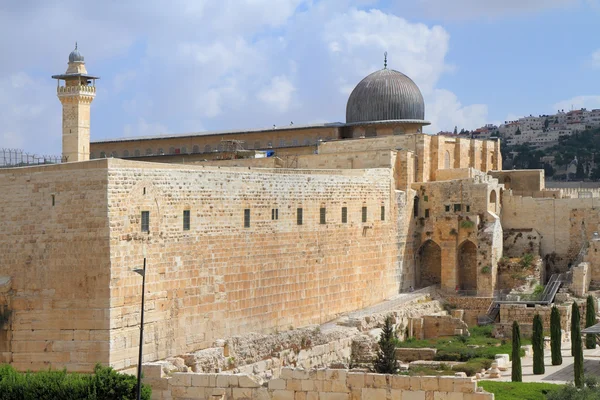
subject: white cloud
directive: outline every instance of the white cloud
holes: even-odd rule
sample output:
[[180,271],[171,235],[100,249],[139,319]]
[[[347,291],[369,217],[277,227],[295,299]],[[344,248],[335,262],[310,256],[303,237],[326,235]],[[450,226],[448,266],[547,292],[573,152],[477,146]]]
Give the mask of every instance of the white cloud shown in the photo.
[[[493,18],[508,15],[514,15],[517,13],[528,13],[546,9],[561,8],[577,5],[584,2],[581,0],[491,0],[486,1],[478,0],[419,0],[418,5],[428,14],[436,18],[449,19],[467,19],[483,17],[489,17]],[[588,0],[589,3],[596,0]]]
[[257,97],[267,105],[273,108],[279,112],[284,112],[288,110],[292,101],[292,96],[296,89],[290,80],[285,76],[280,75],[273,78],[269,84],[258,93]]
[[432,124],[424,128],[427,133],[436,133],[443,130],[448,131],[452,130],[456,125],[459,129],[463,129],[471,130],[482,126],[487,123],[488,113],[487,105],[481,104],[477,104],[465,106],[462,105],[455,94],[447,90],[441,89],[436,89],[433,92],[427,104],[428,118]]
[[147,136],[151,135],[166,134],[170,132],[167,127],[159,123],[150,123],[143,118],[139,118],[136,123],[132,124],[125,124],[123,131],[123,137]]
[[570,99],[564,100],[554,104],[552,112],[556,112],[556,110],[563,110],[567,111],[572,109],[579,109],[583,108],[592,109],[600,109],[600,95],[586,95],[582,96],[577,96]]
[[600,68],[600,49],[599,49],[592,53],[591,58],[591,63],[592,67],[596,68]]

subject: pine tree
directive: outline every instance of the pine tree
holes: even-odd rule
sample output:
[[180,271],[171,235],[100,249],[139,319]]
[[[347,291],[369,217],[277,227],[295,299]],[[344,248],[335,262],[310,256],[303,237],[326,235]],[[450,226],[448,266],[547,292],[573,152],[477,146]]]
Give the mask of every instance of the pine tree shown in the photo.
[[380,338],[378,356],[373,365],[374,369],[377,373],[388,374],[396,374],[399,368],[395,355],[395,337],[392,320],[392,317],[388,315],[385,320],[384,326]]
[[[589,295],[587,298],[586,307],[586,328],[592,326],[596,324],[596,318],[595,301],[593,296]],[[586,334],[586,349],[596,349],[596,334]]]
[[573,301],[572,310],[571,328],[572,354],[574,357],[574,382],[576,387],[581,388],[583,387],[584,376],[583,365],[583,352],[581,334],[580,319],[579,306]]
[[551,312],[550,324],[551,338],[551,349],[552,365],[561,365],[562,363],[561,347],[562,335],[561,329],[560,314],[556,306],[553,306]]
[[512,382],[522,382],[522,373],[520,353],[521,341],[520,333],[520,329],[517,321],[514,321],[512,328],[512,372],[511,376]]
[[532,337],[533,357],[533,374],[545,374],[544,357],[544,345],[543,324],[542,320],[539,314],[535,314],[533,321],[533,333]]

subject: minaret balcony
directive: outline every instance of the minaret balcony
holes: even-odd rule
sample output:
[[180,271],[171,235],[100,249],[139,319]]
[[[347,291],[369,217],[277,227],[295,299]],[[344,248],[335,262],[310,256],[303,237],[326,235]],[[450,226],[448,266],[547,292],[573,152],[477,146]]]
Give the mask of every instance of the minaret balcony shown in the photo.
[[95,95],[96,91],[95,86],[78,85],[80,86],[59,86],[57,89],[57,96],[67,96],[83,94],[84,95]]

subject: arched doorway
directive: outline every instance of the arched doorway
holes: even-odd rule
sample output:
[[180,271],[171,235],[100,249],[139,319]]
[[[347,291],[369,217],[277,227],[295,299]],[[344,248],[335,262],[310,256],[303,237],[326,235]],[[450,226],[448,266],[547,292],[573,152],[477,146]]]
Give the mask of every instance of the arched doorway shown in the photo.
[[431,240],[427,240],[419,249],[417,255],[417,272],[416,276],[417,280],[417,287],[424,287],[441,283],[441,249],[438,244]]
[[473,242],[466,240],[459,246],[458,253],[458,262],[457,266],[458,270],[458,285],[460,290],[477,290],[477,247]]
[[450,167],[450,155],[449,151],[447,151],[445,152],[444,161],[444,167],[445,169],[449,169]]
[[505,189],[510,189],[511,183],[512,180],[511,180],[510,176],[506,176],[503,181]]
[[497,212],[497,198],[496,191],[494,190],[492,190],[490,194],[489,201],[489,206],[488,210],[495,213]]

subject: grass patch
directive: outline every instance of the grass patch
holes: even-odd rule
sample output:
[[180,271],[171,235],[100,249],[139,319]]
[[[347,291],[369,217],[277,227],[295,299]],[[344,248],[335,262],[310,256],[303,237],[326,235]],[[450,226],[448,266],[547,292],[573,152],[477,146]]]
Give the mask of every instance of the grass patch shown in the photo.
[[495,394],[495,400],[546,400],[546,395],[552,392],[558,391],[562,389],[565,385],[549,384],[551,383],[507,382],[479,381],[478,386],[483,387],[485,391]]
[[[456,336],[441,338],[435,338],[420,340],[410,338],[403,342],[398,342],[396,347],[409,348],[421,348],[426,347],[438,349],[435,360],[440,361],[457,361],[466,362],[473,359],[485,359],[494,360],[496,354],[511,354],[511,341],[504,339],[497,339],[492,337],[492,326],[485,326],[470,328],[471,336]],[[527,344],[527,340],[522,340],[523,344]],[[520,354],[524,355],[523,349]]]

